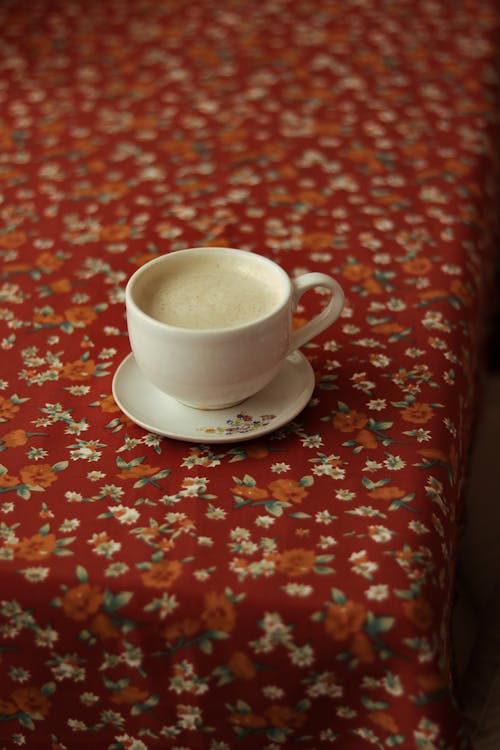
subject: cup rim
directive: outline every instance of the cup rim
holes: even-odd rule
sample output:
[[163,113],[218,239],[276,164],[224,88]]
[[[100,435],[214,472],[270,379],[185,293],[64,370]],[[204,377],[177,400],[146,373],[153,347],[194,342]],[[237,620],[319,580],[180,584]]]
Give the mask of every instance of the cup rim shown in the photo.
[[[135,314],[158,329],[181,333],[186,336],[203,336],[228,335],[240,332],[258,325],[264,324],[282,311],[290,299],[292,284],[291,280],[286,271],[277,263],[273,260],[256,252],[225,246],[196,246],[168,252],[151,259],[135,270],[127,281],[125,289],[125,302],[128,316],[129,311],[133,308]],[[145,312],[138,304],[133,296],[133,289],[139,279],[153,267],[169,261],[165,259],[184,253],[200,253],[206,251],[217,251],[229,254],[236,253],[251,257],[253,261],[264,263],[271,267],[274,273],[278,274],[287,287],[287,293],[279,304],[266,314],[245,323],[233,326],[201,329],[178,326],[158,320]]]

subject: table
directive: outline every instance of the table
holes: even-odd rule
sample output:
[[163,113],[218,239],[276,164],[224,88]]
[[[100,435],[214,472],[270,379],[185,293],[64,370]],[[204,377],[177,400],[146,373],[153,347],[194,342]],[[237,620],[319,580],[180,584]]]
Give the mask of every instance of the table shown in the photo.
[[[1,636],[0,747],[114,750],[276,748],[468,748],[454,696],[449,631],[457,534],[490,295],[498,178],[498,80],[495,70],[499,24],[498,5],[486,0],[411,2],[407,0],[261,0],[199,0],[19,1],[0,6],[0,263]],[[348,300],[340,321],[302,350],[314,368],[316,385],[312,400],[290,423],[254,439],[223,443],[177,441],[145,431],[126,418],[111,397],[112,375],[129,350],[124,311],[125,281],[140,264],[164,251],[223,244],[269,255],[292,275],[313,269],[332,274],[342,283]],[[320,293],[305,297],[294,323],[299,326],[322,305]]]

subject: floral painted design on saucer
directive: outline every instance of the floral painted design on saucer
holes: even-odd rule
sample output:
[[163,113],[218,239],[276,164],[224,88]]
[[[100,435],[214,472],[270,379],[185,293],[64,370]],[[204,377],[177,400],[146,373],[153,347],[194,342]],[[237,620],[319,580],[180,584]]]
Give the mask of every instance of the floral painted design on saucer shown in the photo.
[[233,418],[228,419],[225,426],[207,427],[200,428],[200,431],[209,436],[213,434],[224,434],[228,436],[233,435],[243,436],[267,426],[276,418],[276,414],[268,414],[255,417],[243,410]]

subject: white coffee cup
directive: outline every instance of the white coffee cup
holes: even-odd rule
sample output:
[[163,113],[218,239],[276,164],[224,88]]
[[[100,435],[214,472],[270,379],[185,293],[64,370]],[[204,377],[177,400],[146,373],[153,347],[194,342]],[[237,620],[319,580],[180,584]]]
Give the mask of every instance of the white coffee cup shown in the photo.
[[[221,409],[238,403],[255,394],[273,380],[286,357],[332,324],[341,313],[344,303],[343,290],[334,279],[324,273],[306,273],[292,280],[281,267],[269,259],[256,253],[224,247],[200,247],[172,252],[151,260],[134,272],[127,283],[125,297],[129,338],[136,363],[146,378],[159,389],[183,404],[200,409]],[[306,291],[320,286],[330,291],[330,297],[324,309],[299,329],[292,333],[292,318],[300,298]]]

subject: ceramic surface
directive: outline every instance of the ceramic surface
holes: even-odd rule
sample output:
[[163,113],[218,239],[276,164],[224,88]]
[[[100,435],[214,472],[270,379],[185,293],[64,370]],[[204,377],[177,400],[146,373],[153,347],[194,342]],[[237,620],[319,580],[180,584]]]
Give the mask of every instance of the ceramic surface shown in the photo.
[[207,443],[220,443],[253,439],[277,429],[293,419],[306,405],[312,394],[315,382],[311,365],[302,353],[294,352],[285,359],[273,381],[258,393],[235,406],[218,410],[198,410],[181,404],[158,389],[145,378],[138,366],[132,353],[128,355],[118,367],[113,380],[113,397],[124,413],[138,425],[151,432],[180,440]]

